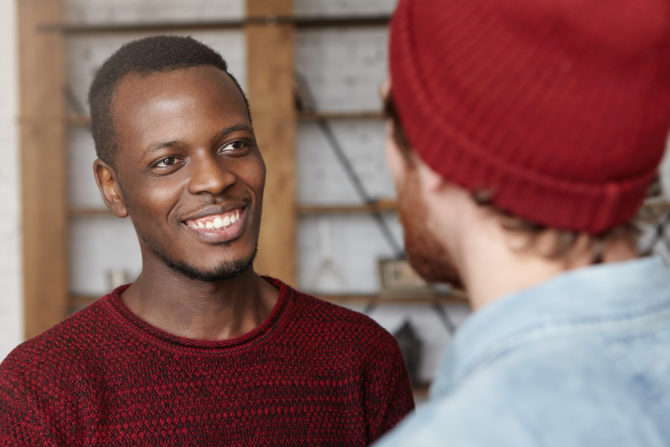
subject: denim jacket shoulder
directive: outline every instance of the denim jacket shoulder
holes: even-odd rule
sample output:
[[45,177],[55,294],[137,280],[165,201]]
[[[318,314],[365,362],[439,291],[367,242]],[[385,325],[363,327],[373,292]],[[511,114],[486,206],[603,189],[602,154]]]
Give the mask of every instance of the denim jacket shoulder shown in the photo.
[[536,287],[503,297],[477,312],[460,329],[448,349],[431,391],[431,402],[423,407],[395,433],[391,434],[381,445],[409,445],[399,440],[404,438],[413,445],[580,446],[631,445],[670,446],[670,377],[670,281],[670,272],[658,257],[622,263],[602,265],[569,272]]

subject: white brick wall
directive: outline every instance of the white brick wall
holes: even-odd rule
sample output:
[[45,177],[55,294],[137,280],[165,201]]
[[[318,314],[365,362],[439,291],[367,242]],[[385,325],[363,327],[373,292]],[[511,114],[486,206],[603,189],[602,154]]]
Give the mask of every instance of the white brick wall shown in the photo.
[[17,125],[17,99],[16,8],[15,0],[1,0],[0,5],[0,160],[0,202],[2,209],[0,224],[0,359],[4,358],[9,351],[21,341],[22,333],[22,299],[20,218],[19,159]]

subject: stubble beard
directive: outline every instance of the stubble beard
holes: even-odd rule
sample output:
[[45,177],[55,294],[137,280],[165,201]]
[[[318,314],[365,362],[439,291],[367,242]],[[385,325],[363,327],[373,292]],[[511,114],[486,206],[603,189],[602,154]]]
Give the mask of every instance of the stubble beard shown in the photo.
[[179,260],[174,259],[150,241],[143,238],[145,245],[172,270],[190,279],[205,282],[214,282],[238,278],[251,269],[257,252],[257,244],[255,245],[252,253],[247,258],[220,263],[219,265],[209,270],[203,269]]
[[462,287],[462,280],[444,243],[433,233],[427,224],[429,215],[427,206],[419,188],[417,172],[409,168],[403,186],[398,190],[399,216],[404,229],[405,246],[409,262],[418,274],[427,281],[448,283],[457,287]]
[[241,276],[252,268],[254,259],[258,249],[254,246],[254,250],[248,258],[240,260],[236,260],[222,263],[214,269],[207,271],[185,263],[174,260],[163,254],[155,252],[164,262],[164,263],[174,271],[183,275],[190,279],[205,282],[214,282],[233,279],[237,278]]

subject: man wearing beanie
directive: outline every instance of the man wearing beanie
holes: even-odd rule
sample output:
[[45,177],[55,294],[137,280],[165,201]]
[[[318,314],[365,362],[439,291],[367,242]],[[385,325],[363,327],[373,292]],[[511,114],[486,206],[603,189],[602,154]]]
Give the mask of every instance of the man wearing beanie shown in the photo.
[[669,446],[670,437],[670,271],[659,257],[638,258],[631,221],[640,207],[661,160],[670,122],[670,2],[659,0],[505,0],[400,0],[390,26],[390,83],[383,88],[389,119],[387,154],[397,191],[408,255],[413,266],[427,279],[463,285],[475,311],[455,335],[437,372],[429,402],[380,442],[379,446]]

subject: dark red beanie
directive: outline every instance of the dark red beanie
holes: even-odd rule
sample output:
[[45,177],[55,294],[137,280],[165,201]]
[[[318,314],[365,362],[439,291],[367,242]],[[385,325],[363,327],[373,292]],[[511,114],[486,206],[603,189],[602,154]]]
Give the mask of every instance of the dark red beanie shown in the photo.
[[662,157],[670,121],[670,1],[659,0],[401,0],[391,22],[390,61],[392,93],[404,129],[415,151],[433,170],[470,191],[481,190],[491,191],[494,205],[517,216],[552,227],[598,233],[630,220],[639,208]]

